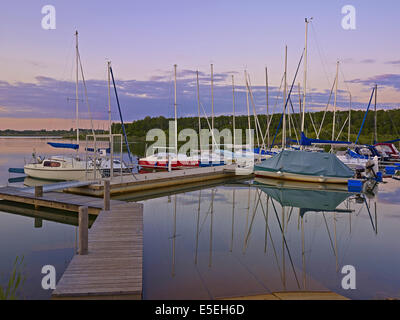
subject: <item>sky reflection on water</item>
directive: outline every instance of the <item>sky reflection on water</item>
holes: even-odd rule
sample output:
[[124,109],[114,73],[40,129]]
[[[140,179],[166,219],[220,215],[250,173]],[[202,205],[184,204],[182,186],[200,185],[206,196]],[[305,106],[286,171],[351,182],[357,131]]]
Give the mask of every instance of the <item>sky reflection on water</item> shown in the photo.
[[[281,291],[330,290],[354,299],[368,299],[392,297],[400,298],[400,250],[397,244],[400,227],[399,197],[400,181],[387,179],[388,183],[379,185],[377,196],[369,195],[365,198],[344,192],[306,191],[246,184],[239,182],[210,186],[197,186],[187,191],[182,190],[178,193],[140,201],[144,204],[144,299],[204,299],[262,294]],[[56,267],[58,280],[68,265],[76,249],[76,215],[44,210],[35,213],[24,208],[8,208],[3,206],[0,212],[0,284],[5,284],[16,256],[24,256],[26,281],[21,292],[20,299],[48,299],[52,293],[41,288],[41,267],[49,263]],[[43,139],[18,139],[8,140],[0,138],[0,185],[6,185],[10,176],[7,171],[9,167],[22,167],[25,159],[30,158],[34,145],[37,152],[58,154],[60,150],[53,151]],[[357,273],[357,290],[343,290],[341,286],[341,268],[348,264],[355,266]]]

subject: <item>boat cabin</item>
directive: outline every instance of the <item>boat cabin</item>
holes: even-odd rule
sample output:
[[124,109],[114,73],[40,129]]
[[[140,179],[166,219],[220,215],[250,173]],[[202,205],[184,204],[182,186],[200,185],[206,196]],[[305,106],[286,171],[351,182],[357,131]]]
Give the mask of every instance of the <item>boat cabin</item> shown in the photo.
[[390,143],[378,143],[374,145],[376,149],[380,152],[384,152],[390,156],[392,158],[398,159],[400,158],[400,154],[394,144]]

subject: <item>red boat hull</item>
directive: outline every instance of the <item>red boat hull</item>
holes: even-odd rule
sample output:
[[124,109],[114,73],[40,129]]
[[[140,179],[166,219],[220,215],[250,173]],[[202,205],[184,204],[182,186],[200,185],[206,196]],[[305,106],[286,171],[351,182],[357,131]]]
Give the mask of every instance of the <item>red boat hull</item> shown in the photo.
[[[154,161],[139,160],[139,162],[138,162],[140,166],[145,168],[164,169],[168,169],[168,160]],[[171,168],[176,168],[174,169],[189,167],[199,167],[199,161],[172,161],[171,164]]]

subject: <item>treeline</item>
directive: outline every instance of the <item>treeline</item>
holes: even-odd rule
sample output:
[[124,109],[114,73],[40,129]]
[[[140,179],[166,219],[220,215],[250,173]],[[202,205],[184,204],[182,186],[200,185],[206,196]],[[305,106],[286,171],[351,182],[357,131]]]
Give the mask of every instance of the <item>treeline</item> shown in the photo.
[[[377,127],[378,141],[385,141],[400,138],[400,109],[395,109],[391,110],[381,110],[377,111]],[[157,117],[148,117],[141,120],[137,120],[130,123],[125,123],[126,132],[129,137],[134,140],[144,140],[147,132],[152,129],[157,128],[163,130],[168,135],[169,121],[173,121],[173,118]],[[318,132],[324,115],[324,111],[306,114],[305,125],[305,132],[308,137],[312,138],[316,138],[315,130]],[[335,133],[335,139],[341,131],[339,140],[348,140],[348,111],[341,111],[336,112]],[[367,116],[362,132],[358,143],[373,144],[374,124],[375,113],[371,110]],[[350,141],[354,142],[356,139],[366,112],[353,110],[351,113]],[[296,140],[296,132],[299,137],[301,122],[301,117],[299,113],[291,115],[292,120],[290,126],[291,132],[289,132],[289,125],[286,119],[287,137]],[[333,112],[327,112],[321,130],[320,139],[332,139],[333,116]],[[232,129],[233,125],[233,117],[231,116],[218,116],[214,118],[214,127],[220,131],[226,128]],[[178,132],[185,128],[191,128],[198,131],[198,117],[187,117],[178,119]],[[270,141],[272,142],[281,118],[281,114],[273,114],[270,128]],[[242,129],[244,135],[244,130],[248,128],[248,117],[244,115],[234,117],[236,129]],[[257,115],[263,133],[267,127],[267,115]],[[120,123],[113,123],[113,133],[120,133],[122,132]],[[203,117],[201,120],[201,126],[204,130],[209,128],[207,120]],[[282,125],[276,137],[275,143],[280,143],[282,134]],[[250,119],[252,128],[255,128],[254,118],[252,115]]]
[[[76,136],[76,130],[75,130],[71,128],[70,130],[44,130],[46,129],[38,130],[11,130],[13,129],[0,130],[0,136],[58,136],[66,138],[70,138],[68,137],[75,138]],[[80,131],[80,137],[84,137],[88,134],[92,134],[92,131],[89,129],[79,129]],[[95,134],[100,134],[105,133],[103,130],[95,130]]]

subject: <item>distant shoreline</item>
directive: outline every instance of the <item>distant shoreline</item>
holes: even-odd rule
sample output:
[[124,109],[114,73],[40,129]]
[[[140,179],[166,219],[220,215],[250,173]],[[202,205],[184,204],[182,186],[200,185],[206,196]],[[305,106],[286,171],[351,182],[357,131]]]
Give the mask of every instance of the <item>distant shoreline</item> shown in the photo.
[[0,134],[0,139],[4,138],[7,139],[19,138],[30,139],[64,139],[64,137],[60,136],[36,136],[32,135],[32,136],[17,135],[1,136]]

